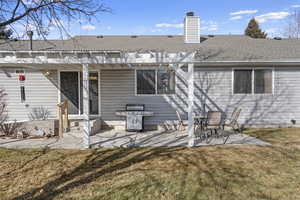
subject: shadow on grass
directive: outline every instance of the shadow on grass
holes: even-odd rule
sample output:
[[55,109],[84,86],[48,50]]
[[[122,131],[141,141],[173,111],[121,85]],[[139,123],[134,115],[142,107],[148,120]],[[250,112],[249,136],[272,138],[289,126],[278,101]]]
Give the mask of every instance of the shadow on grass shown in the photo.
[[[266,156],[271,155],[268,151],[278,154],[285,157],[290,160],[299,161],[299,156],[293,156],[283,149],[272,147],[263,147],[265,153],[257,154],[257,152],[247,152],[241,148],[226,148],[218,147],[213,150],[208,151],[201,148],[188,149],[183,147],[175,147],[173,148],[135,148],[121,149],[93,150],[80,165],[71,171],[62,175],[58,178],[13,199],[53,199],[60,194],[73,189],[93,182],[102,177],[113,173],[116,176],[122,174],[134,172],[141,172],[154,183],[159,187],[163,183],[163,179],[158,179],[149,173],[152,169],[145,169],[137,168],[130,172],[128,167],[147,161],[151,161],[158,158],[165,160],[171,160],[182,173],[180,173],[179,184],[175,195],[177,199],[185,199],[187,193],[190,193],[188,199],[199,199],[199,197],[209,199],[226,199],[230,196],[233,199],[239,199],[242,197],[231,187],[235,185],[240,186],[252,184],[257,188],[263,188],[262,184],[246,170],[241,167],[234,165],[228,165],[227,161],[217,157],[212,158],[214,151],[221,151],[224,156],[232,154],[236,156],[240,154],[245,154],[258,160],[266,159]],[[280,199],[273,196],[262,190],[258,191],[245,191],[253,195],[253,199],[262,199],[275,200]],[[119,191],[137,187],[141,184],[135,181],[129,185],[114,187],[114,191]],[[98,197],[103,200],[108,195],[114,195],[109,191],[103,196]],[[190,181],[191,172],[198,174],[192,174],[194,182]],[[191,191],[187,191],[193,184],[195,188]],[[204,192],[206,190],[212,191],[214,193]]]

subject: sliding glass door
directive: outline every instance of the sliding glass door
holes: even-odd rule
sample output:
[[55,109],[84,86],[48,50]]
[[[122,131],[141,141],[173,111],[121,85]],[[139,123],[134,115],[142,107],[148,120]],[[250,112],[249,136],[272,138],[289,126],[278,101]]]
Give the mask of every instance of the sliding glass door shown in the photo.
[[[61,101],[68,100],[69,102],[69,113],[73,115],[81,115],[83,112],[83,100],[82,73],[80,72],[67,71],[65,72],[60,72]],[[90,91],[90,114],[93,115],[98,115],[99,113],[99,77],[98,72],[91,72],[89,77],[90,81],[89,87]]]

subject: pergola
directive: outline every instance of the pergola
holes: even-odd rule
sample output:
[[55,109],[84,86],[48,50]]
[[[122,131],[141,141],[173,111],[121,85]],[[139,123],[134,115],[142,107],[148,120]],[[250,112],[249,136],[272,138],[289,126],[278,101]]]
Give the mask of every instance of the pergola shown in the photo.
[[188,66],[188,71],[184,72],[188,85],[188,132],[189,142],[188,146],[194,146],[195,137],[194,136],[194,118],[193,114],[194,108],[194,71],[195,55],[196,51],[192,52],[184,52],[171,53],[163,51],[137,51],[133,52],[119,51],[95,51],[80,50],[76,51],[0,51],[0,67],[9,65],[18,66],[30,65],[35,66],[51,64],[74,64],[82,66],[83,80],[83,117],[85,122],[84,125],[84,136],[83,141],[88,149],[90,146],[90,138],[91,132],[89,110],[89,77],[90,65],[95,64],[124,64],[130,67],[133,66],[137,66],[145,64],[158,65],[163,65],[173,69],[178,69],[184,66]]

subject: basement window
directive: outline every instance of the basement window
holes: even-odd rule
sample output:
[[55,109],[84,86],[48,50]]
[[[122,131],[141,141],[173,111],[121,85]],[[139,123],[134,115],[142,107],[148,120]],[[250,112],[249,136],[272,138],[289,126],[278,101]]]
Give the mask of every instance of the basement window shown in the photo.
[[272,94],[273,92],[273,70],[271,69],[236,69],[238,70],[234,70],[234,82],[233,84],[234,94]]
[[171,94],[175,94],[175,71],[163,70],[136,70],[136,94],[139,95],[156,95]]

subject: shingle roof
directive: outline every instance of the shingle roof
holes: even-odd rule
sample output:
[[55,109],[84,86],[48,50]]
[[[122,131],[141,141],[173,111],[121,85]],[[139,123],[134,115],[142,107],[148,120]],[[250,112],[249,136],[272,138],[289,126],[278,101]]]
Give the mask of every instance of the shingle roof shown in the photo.
[[[135,37],[129,36],[76,36],[67,40],[48,40],[50,41],[37,40],[33,41],[33,49],[41,51],[50,50],[74,50],[125,51],[164,51],[169,52],[194,51],[198,50],[198,58],[207,61],[231,61],[266,60],[300,60],[300,39],[284,39],[280,40],[268,39],[254,39],[240,35],[216,35],[213,37],[205,36],[201,36],[201,44],[185,44],[183,35],[178,35],[170,36],[164,35],[162,36],[139,36]],[[28,41],[24,40],[18,41],[0,41],[0,51],[13,50],[15,51],[28,50]]]

